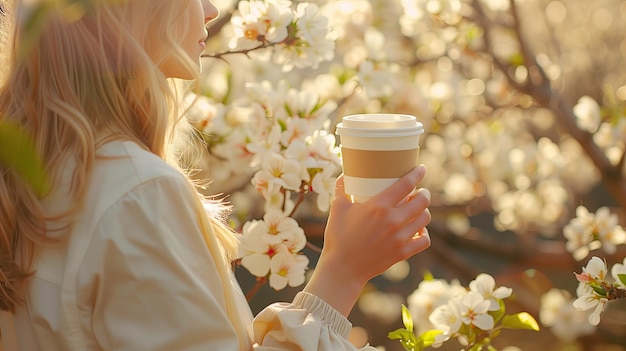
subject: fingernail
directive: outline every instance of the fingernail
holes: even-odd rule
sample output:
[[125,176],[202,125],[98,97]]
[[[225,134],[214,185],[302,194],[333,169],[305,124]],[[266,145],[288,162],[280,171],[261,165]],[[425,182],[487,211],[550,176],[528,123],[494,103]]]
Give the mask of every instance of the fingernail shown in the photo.
[[422,188],[422,191],[424,195],[428,200],[430,203],[431,197],[431,192],[426,188]]

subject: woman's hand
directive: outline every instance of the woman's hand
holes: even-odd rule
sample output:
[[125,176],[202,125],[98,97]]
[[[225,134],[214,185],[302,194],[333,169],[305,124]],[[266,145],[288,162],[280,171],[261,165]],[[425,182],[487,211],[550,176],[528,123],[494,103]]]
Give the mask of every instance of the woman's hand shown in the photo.
[[305,290],[323,299],[340,312],[346,315],[350,312],[364,285],[372,278],[382,273],[395,263],[408,258],[430,246],[430,240],[426,227],[431,218],[428,208],[430,201],[430,192],[426,189],[415,189],[425,175],[426,167],[418,166],[395,183],[376,196],[358,204],[351,203],[344,191],[342,178],[338,178],[335,193],[335,198],[331,207],[325,234],[324,247],[312,278]]

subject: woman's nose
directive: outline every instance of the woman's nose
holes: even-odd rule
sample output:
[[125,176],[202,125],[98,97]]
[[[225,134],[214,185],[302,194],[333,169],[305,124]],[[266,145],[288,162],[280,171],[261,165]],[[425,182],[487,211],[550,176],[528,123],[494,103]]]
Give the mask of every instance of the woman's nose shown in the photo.
[[202,4],[204,12],[205,23],[207,23],[213,20],[218,17],[219,13],[219,11],[217,7],[209,0],[202,0]]

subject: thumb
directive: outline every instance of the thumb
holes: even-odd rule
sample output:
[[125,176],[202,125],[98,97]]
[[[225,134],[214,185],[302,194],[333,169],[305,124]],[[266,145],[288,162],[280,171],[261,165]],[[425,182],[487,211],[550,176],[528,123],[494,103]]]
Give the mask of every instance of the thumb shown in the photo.
[[344,188],[344,178],[343,174],[337,178],[335,186],[335,201],[345,201],[349,202],[349,200]]

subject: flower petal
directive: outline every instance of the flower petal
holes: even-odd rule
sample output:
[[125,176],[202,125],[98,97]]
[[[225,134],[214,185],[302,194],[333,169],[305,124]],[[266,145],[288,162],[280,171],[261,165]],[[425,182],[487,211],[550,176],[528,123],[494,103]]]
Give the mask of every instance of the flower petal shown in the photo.
[[276,290],[280,290],[286,287],[288,282],[288,278],[284,276],[279,274],[271,274],[269,279],[269,283],[272,288]]
[[584,295],[574,300],[573,305],[576,309],[580,311],[584,311],[589,309],[592,308],[598,304],[598,300],[593,297],[595,296],[591,295]]
[[260,277],[265,277],[268,273],[270,269],[270,256],[263,254],[251,254],[242,258],[241,263],[248,271],[255,276]]
[[487,314],[480,314],[475,316],[474,317],[472,323],[474,325],[479,328],[483,330],[491,330],[494,326],[494,320],[492,316]]
[[605,301],[604,302],[600,301],[597,302],[599,302],[596,307],[592,314],[589,317],[589,321],[591,325],[596,326],[599,324],[600,320],[600,316],[604,309]]

